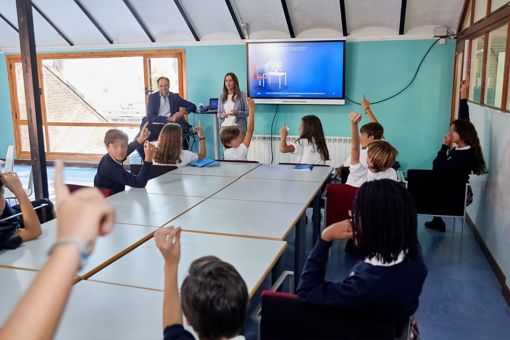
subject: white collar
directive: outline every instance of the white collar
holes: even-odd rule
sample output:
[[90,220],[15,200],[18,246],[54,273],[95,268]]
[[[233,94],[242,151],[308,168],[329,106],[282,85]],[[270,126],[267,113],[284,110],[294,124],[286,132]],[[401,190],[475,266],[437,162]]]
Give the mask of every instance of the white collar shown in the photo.
[[472,147],[469,145],[464,146],[466,147],[460,147],[462,148],[457,147],[454,149],[461,151],[468,150]]
[[122,166],[123,166],[123,162],[120,162],[118,161],[109,154],[108,154],[113,161],[118,164]]
[[398,256],[396,260],[393,261],[388,263],[384,262],[381,257],[377,255],[371,258],[366,258],[363,262],[376,266],[380,266],[387,267],[402,263],[405,257],[405,252],[401,251]]

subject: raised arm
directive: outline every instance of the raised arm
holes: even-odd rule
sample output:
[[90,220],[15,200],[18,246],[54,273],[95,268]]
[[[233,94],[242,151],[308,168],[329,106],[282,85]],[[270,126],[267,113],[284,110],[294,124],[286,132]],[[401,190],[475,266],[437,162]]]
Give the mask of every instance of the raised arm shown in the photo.
[[351,145],[351,165],[354,165],[359,163],[360,153],[360,142],[358,124],[361,120],[361,114],[355,112],[351,112],[349,118],[351,122],[351,132],[352,136]]
[[205,158],[207,153],[206,148],[205,135],[204,137],[203,129],[201,126],[197,126],[196,128],[195,126],[195,130],[198,134],[199,138],[199,142],[198,159],[202,159]]
[[461,119],[470,121],[469,107],[468,104],[469,82],[469,77],[466,78],[466,79],[462,81],[460,89],[459,103],[458,118]]
[[253,99],[251,98],[247,98],[249,113],[248,119],[247,130],[244,138],[243,143],[247,148],[249,147],[254,133],[254,123],[255,117],[254,119],[255,113],[255,103]]
[[284,126],[280,129],[279,134],[280,132],[280,152],[283,153],[292,153],[296,150],[295,149],[293,145],[288,145],[287,142],[288,131],[285,123]]
[[39,237],[42,233],[40,222],[34,209],[24,190],[20,180],[14,172],[4,174],[0,172],[0,179],[7,188],[15,195],[17,200],[18,200],[22,215],[24,228],[18,229],[18,235],[22,238],[23,242],[33,240]]
[[361,103],[361,105],[366,114],[368,115],[370,122],[378,122],[378,121],[370,106],[370,102],[367,100],[365,96],[363,96]]
[[57,167],[55,178],[55,186],[57,202],[58,221],[57,230],[57,240],[47,262],[36,277],[20,302],[0,331],[0,339],[52,339],[55,333],[74,281],[76,272],[79,268],[83,251],[91,253],[98,235],[103,235],[109,232],[113,226],[114,216],[114,210],[105,200],[100,192],[96,189],[83,189],[71,195],[63,182],[62,175],[62,167],[61,162]]
[[180,259],[180,241],[181,229],[170,226],[170,227],[161,228],[156,231],[154,235],[155,242],[161,253],[164,259],[164,290],[163,313],[163,328],[174,325],[183,324],[183,318],[181,309],[181,305],[178,287],[178,267]]

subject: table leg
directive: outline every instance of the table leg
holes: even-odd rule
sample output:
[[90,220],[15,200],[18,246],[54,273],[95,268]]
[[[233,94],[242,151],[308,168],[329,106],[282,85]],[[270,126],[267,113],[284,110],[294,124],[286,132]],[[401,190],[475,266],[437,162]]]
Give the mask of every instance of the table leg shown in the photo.
[[296,226],[295,235],[295,266],[294,270],[295,274],[295,286],[297,289],[302,270],[304,265],[305,249],[306,225],[306,215],[304,214],[300,218]]
[[220,158],[219,151],[219,141],[218,132],[219,134],[218,127],[218,119],[215,113],[213,116],[213,129],[214,151],[214,155],[215,159],[219,159]]

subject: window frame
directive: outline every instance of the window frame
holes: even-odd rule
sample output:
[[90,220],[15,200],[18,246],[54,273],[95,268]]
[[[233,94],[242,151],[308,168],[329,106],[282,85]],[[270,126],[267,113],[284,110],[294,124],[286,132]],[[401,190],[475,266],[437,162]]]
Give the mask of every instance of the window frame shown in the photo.
[[[94,58],[125,57],[130,57],[134,56],[143,57],[143,65],[145,92],[145,101],[147,104],[148,92],[150,88],[149,59],[155,57],[172,57],[178,59],[179,85],[179,95],[184,98],[187,98],[186,77],[186,53],[185,49],[162,49],[158,50],[107,51],[89,52],[42,53],[37,55],[38,73],[40,88],[41,111],[43,122],[43,128],[45,136],[45,147],[47,158],[51,160],[59,159],[85,161],[97,161],[103,155],[86,153],[52,152],[50,146],[49,126],[110,127],[138,127],[140,124],[130,123],[106,123],[84,122],[47,122],[45,97],[44,92],[44,84],[42,72],[42,61],[49,59],[71,59]],[[8,54],[7,59],[8,75],[12,117],[14,130],[16,153],[16,157],[20,159],[30,159],[30,151],[23,151],[21,147],[21,126],[28,126],[28,120],[20,117],[19,103],[16,89],[17,81],[15,70],[15,63],[21,63],[21,54]]]
[[[463,56],[465,60],[466,75],[471,77],[472,50],[473,40],[485,35],[484,46],[484,55],[482,65],[482,82],[481,87],[480,102],[474,102],[468,99],[468,101],[478,105],[498,110],[503,112],[510,113],[510,107],[508,107],[510,100],[509,88],[510,74],[510,3],[499,8],[491,12],[491,1],[489,0],[487,8],[487,14],[485,18],[477,22],[473,22],[474,13],[471,9],[470,25],[458,33],[458,37],[454,62],[454,75],[458,72],[457,67],[456,59],[459,52],[464,52]],[[507,37],[505,58],[501,107],[486,104],[485,99],[487,63],[487,59],[489,43],[489,33],[504,26],[507,26]],[[469,6],[473,7],[476,0],[465,0],[462,13],[459,19],[459,24],[458,29],[461,30],[463,21]],[[459,84],[454,79],[453,83],[452,104],[455,99],[456,91],[459,91]],[[454,120],[456,113],[456,108],[457,102],[451,108],[451,119]],[[463,61],[460,72],[463,72],[462,67],[465,65]]]

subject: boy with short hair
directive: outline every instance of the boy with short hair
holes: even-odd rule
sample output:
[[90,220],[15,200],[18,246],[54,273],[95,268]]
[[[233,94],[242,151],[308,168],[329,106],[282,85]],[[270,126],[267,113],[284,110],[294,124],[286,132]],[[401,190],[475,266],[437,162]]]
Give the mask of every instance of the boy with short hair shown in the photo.
[[[119,129],[111,129],[106,132],[104,142],[108,153],[104,155],[99,163],[97,173],[94,179],[94,186],[100,188],[109,190],[114,194],[125,190],[125,185],[138,188],[144,188],[148,181],[150,169],[152,164],[155,151],[155,147],[146,140],[150,134],[146,124],[138,138],[134,141],[128,144],[128,135]],[[123,164],[129,154],[136,150],[137,146],[144,144],[145,159],[138,175],[136,175],[124,169]]]
[[[36,239],[42,234],[42,231],[39,219],[30,200],[27,196],[19,178],[15,173],[4,173],[0,172],[0,250],[7,249],[14,249],[18,247],[24,242]],[[16,207],[11,207],[6,201],[4,197],[4,186],[8,189],[15,195],[19,205]],[[21,211],[21,216],[13,217]]]
[[224,160],[247,160],[248,151],[254,132],[254,123],[255,103],[252,98],[247,98],[249,112],[247,130],[243,139],[243,134],[240,128],[236,125],[223,127],[220,133],[220,139],[225,148],[224,155]]
[[188,275],[183,282],[181,289],[181,296],[179,296],[177,275],[180,256],[180,244],[181,228],[167,227],[158,229],[154,235],[155,243],[163,255],[165,276],[163,316],[164,330],[164,340],[179,339],[194,339],[193,335],[183,328],[183,314],[200,339],[227,339],[238,335],[242,330],[248,305],[248,291],[245,283],[240,275],[233,266],[213,256],[208,256],[197,259],[191,264]]
[[[360,133],[360,142],[361,148],[359,161],[363,166],[367,167],[367,148],[370,143],[374,141],[384,139],[384,128],[378,121],[370,106],[370,102],[363,96],[361,103],[363,109],[369,118],[370,122],[362,126],[359,131]],[[351,163],[351,157],[350,155],[343,164],[344,167],[349,167]]]

